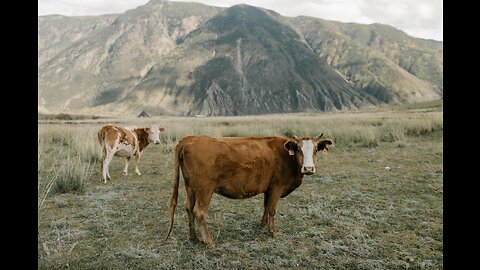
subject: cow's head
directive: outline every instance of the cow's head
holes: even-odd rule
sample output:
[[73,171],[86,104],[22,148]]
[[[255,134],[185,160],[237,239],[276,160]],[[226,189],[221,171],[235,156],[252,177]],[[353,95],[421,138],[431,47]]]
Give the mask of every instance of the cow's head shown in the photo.
[[160,143],[160,139],[159,136],[161,131],[162,133],[165,129],[162,127],[159,128],[157,125],[151,125],[148,127],[144,128],[144,131],[148,134],[148,138],[149,142],[156,144],[158,144]]
[[286,142],[285,141],[284,147],[287,152],[296,159],[298,165],[301,169],[302,174],[310,175],[316,172],[315,164],[317,152],[325,150],[328,151],[327,145],[331,145],[332,141],[328,139],[322,139],[323,133],[319,136],[315,137],[300,137],[294,136]]

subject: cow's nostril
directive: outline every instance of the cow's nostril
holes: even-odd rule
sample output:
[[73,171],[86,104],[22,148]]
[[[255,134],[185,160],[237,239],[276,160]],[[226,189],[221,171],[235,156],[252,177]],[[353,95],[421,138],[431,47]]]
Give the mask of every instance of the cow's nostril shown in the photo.
[[303,168],[303,172],[301,173],[304,173],[308,175],[310,175],[314,173],[315,173],[315,167],[308,166],[308,167],[306,166],[304,167]]

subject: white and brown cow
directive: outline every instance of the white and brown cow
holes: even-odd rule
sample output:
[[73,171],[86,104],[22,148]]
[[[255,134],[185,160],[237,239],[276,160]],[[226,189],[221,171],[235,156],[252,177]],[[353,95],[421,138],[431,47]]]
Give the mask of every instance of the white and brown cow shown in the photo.
[[206,136],[191,136],[185,137],[177,143],[175,150],[175,159],[174,184],[169,207],[169,223],[166,238],[167,240],[172,230],[175,210],[177,203],[180,172],[183,176],[185,183],[186,196],[185,200],[191,240],[198,241],[195,229],[195,218],[198,223],[203,241],[210,247],[214,246],[206,225],[209,205],[213,192],[234,199],[245,199],[264,192],[264,212],[260,224],[268,228],[273,237],[277,232],[274,223],[274,217],[279,200],[289,194],[301,185],[304,175],[311,175],[317,171],[315,163],[318,151],[328,151],[327,145],[331,145],[332,141],[328,139],[322,139],[322,135],[315,137],[269,137],[217,138]]
[[138,167],[142,152],[151,142],[155,144],[160,144],[159,134],[165,130],[163,127],[159,128],[153,125],[143,128],[126,128],[108,124],[101,128],[98,133],[98,140],[102,148],[102,153],[103,153],[101,166],[102,172],[102,178],[105,183],[107,182],[107,177],[110,181],[111,179],[108,168],[113,156],[125,157],[125,166],[122,174],[127,176],[129,163],[132,156],[135,156],[135,170],[136,174],[141,175]]

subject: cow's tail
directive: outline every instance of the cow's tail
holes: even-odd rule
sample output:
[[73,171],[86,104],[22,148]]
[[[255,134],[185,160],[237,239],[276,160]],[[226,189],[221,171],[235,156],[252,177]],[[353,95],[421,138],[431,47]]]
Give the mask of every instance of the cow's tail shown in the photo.
[[105,130],[102,128],[97,134],[97,138],[99,143],[102,150],[102,157],[99,159],[101,160],[100,167],[102,171],[103,169],[103,163],[104,159],[106,156],[107,151],[105,147],[106,143],[106,139],[107,135]]
[[175,211],[177,205],[178,195],[179,182],[180,172],[180,160],[182,157],[182,151],[181,151],[183,147],[176,147],[175,151],[174,164],[174,176],[173,189],[169,202],[169,222],[167,236],[166,234],[165,240],[167,240],[173,228],[174,217]]

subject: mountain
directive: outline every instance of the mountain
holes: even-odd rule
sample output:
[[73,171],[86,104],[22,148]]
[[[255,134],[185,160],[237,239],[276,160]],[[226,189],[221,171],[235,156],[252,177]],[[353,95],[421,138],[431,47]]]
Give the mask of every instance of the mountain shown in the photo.
[[306,17],[298,17],[291,20],[292,24],[299,29],[312,49],[322,58],[326,60],[334,68],[345,75],[346,79],[353,83],[354,87],[360,91],[370,93],[386,103],[395,102],[406,103],[437,98],[443,94],[443,42],[414,38],[390,26],[380,24],[364,25],[352,23],[347,24]]
[[416,39],[390,26],[375,24],[371,25],[349,24],[308,17],[285,17],[273,11],[246,5],[238,5],[228,8],[215,7],[192,3],[152,0],[147,4],[120,14],[71,17],[55,15],[38,17],[38,111],[109,115],[135,115],[144,110],[153,115],[236,115],[354,109],[392,103],[407,103],[440,98],[443,93],[443,43],[430,40]]

